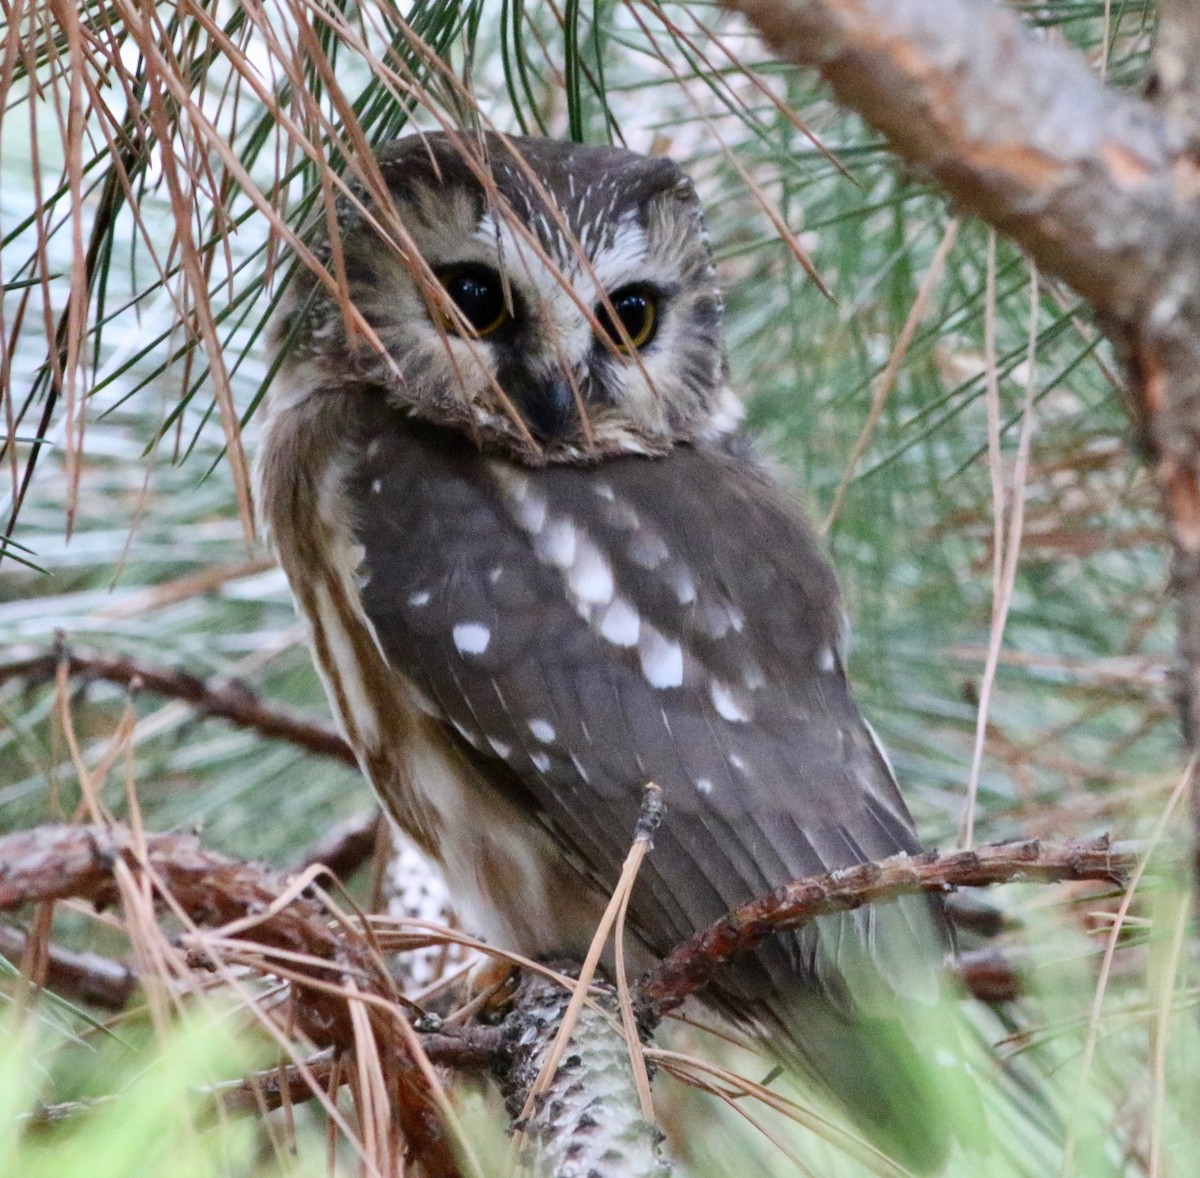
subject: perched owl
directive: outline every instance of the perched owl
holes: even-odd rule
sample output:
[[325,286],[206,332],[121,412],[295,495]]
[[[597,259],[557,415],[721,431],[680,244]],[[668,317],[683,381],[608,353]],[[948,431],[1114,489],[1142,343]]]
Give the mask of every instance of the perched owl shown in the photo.
[[[530,957],[582,959],[626,855],[645,783],[662,787],[667,815],[636,883],[630,908],[632,961],[641,969],[739,904],[793,879],[920,848],[887,762],[849,693],[840,653],[842,614],[835,579],[800,511],[754,460],[741,437],[722,338],[722,299],[694,186],[671,160],[539,139],[414,134],[381,150],[378,183],[336,207],[336,230],[314,252],[348,291],[349,303],[306,268],[296,274],[276,333],[282,361],[269,406],[259,469],[260,507],[303,617],[333,709],[372,784],[401,827],[442,867],[466,929]],[[933,998],[944,945],[936,906],[915,898],[824,920],[731,962],[707,991],[708,1001],[761,1038],[783,1062],[819,1081],[883,1145],[916,1169],[939,1165],[947,1130],[894,1006]]]

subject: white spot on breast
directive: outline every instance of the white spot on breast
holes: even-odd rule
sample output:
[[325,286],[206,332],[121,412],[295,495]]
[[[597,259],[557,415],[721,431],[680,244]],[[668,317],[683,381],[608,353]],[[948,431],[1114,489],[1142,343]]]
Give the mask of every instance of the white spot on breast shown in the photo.
[[820,670],[827,673],[834,671],[836,664],[836,656],[832,647],[828,646],[824,646],[820,651],[818,657],[818,665]]
[[521,528],[528,533],[536,535],[544,526],[547,513],[547,504],[544,496],[531,486],[529,478],[521,472],[499,463],[494,463],[489,467],[508,503],[514,519]]
[[648,625],[642,627],[638,643],[638,649],[643,675],[652,686],[662,689],[681,686],[683,681],[683,655],[679,643],[666,637],[653,627]]
[[600,621],[599,632],[607,641],[622,647],[631,647],[637,644],[640,628],[640,618],[636,610],[627,600],[618,596],[611,603],[605,611]]
[[751,719],[750,714],[737,700],[728,686],[718,680],[713,680],[710,687],[710,696],[714,706],[721,717],[731,722],[738,723],[746,723]]
[[642,531],[635,535],[629,542],[628,551],[629,558],[641,567],[648,569],[656,568],[669,557],[669,550],[661,537],[652,532]]
[[607,559],[595,545],[586,539],[581,539],[577,545],[575,557],[567,575],[568,589],[580,602],[595,605],[606,604],[612,600],[614,592],[613,575]]
[[577,544],[576,530],[571,520],[560,517],[551,520],[543,527],[535,542],[535,551],[540,559],[563,569],[569,568],[575,559]]
[[536,739],[545,744],[551,744],[556,739],[556,732],[553,726],[546,720],[542,718],[532,718],[527,723],[530,731]]
[[694,783],[697,790],[700,794],[705,795],[710,794],[713,788],[713,782],[707,778],[697,778]]
[[456,624],[453,628],[453,641],[460,653],[476,655],[484,653],[490,644],[491,633],[488,627],[479,622],[467,622]]
[[536,769],[543,774],[549,771],[551,765],[551,761],[549,755],[541,751],[536,751],[529,756]]
[[372,494],[379,494],[382,489],[382,480],[377,478],[370,483],[370,490]]
[[431,599],[431,593],[427,590],[422,590],[412,593],[408,598],[408,606],[416,608],[421,608],[427,605]]
[[502,759],[507,760],[512,751],[511,745],[494,737],[488,737],[488,743],[496,754]]

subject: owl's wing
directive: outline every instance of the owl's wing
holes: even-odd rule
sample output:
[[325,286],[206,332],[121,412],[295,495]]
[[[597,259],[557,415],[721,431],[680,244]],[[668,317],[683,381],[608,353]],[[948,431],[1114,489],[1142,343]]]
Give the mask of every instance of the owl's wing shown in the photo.
[[[623,458],[596,466],[532,470],[485,458],[436,430],[380,410],[350,485],[357,537],[365,549],[363,603],[391,666],[415,684],[496,788],[508,791],[544,825],[601,890],[610,892],[626,855],[645,782],[654,781],[664,790],[666,818],[633,892],[631,918],[653,951],[663,953],[740,903],[796,878],[920,848],[890,770],[851,698],[837,651],[841,613],[834,579],[798,511],[751,462],[711,450],[683,447],[664,459]],[[868,954],[899,971],[929,927],[929,907],[918,898],[888,910],[831,918],[741,960],[720,985],[736,1004],[806,980],[839,1005],[849,999],[844,982]]]

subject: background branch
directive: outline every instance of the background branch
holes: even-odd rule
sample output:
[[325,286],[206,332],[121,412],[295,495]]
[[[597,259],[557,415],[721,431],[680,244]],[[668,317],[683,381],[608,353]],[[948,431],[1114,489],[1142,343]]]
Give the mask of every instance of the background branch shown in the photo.
[[72,646],[61,641],[51,648],[9,648],[0,661],[0,684],[19,678],[31,682],[51,682],[63,664],[71,676],[107,682],[133,690],[147,690],[192,704],[201,714],[217,717],[271,739],[281,740],[303,749],[357,767],[357,763],[348,745],[331,725],[288,708],[264,702],[248,686],[230,679],[204,679],[186,671],[149,664],[143,660]]

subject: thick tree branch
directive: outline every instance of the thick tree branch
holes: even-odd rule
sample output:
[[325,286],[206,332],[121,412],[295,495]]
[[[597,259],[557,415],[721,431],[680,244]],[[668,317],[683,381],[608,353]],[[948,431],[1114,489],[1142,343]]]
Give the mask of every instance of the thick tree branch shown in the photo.
[[[1061,278],[1090,303],[1133,374],[1133,407],[1142,439],[1152,453],[1174,544],[1173,584],[1177,605],[1180,696],[1185,737],[1195,753],[1200,737],[1200,172],[1194,152],[1196,111],[1184,108],[1195,83],[1197,21],[1191,0],[1169,0],[1158,67],[1165,70],[1166,109],[1103,85],[1073,48],[1041,38],[1005,5],[989,0],[723,0],[748,17],[787,60],[817,68],[840,99],[883,133],[901,158],[936,182],[949,197],[1026,248],[1043,272]],[[1194,818],[1200,846],[1200,790],[1193,789]]]
[[[364,937],[334,921],[318,900],[305,892],[279,906],[288,882],[265,869],[204,850],[191,835],[145,835],[143,840],[124,828],[53,826],[0,837],[0,911],[73,896],[106,905],[118,899],[114,869],[124,862],[135,871],[152,870],[177,905],[198,925],[220,928],[238,920],[239,944],[269,972],[275,949],[288,954],[283,965],[303,993],[296,1006],[297,1025],[315,1042],[343,1052],[356,1043],[345,994],[335,988],[340,977],[353,978],[357,994],[389,1000],[393,990]],[[903,856],[793,883],[742,907],[670,955],[639,988],[639,1001],[652,1017],[671,1009],[706,982],[718,965],[775,933],[823,915],[909,893],[1014,881],[1096,880],[1121,885],[1149,849],[1143,845],[1098,839],[1051,845],[1029,842],[997,845],[949,855]],[[642,1122],[618,1019],[589,1012],[550,1094],[525,1128],[542,1166],[552,1171],[557,1159],[624,1150],[616,1173],[662,1173],[656,1129]],[[523,1104],[523,1092],[553,1036],[569,994],[559,983],[527,981],[503,1027],[428,1034],[422,1039],[431,1058],[447,1066],[475,1070],[491,1067]],[[390,1076],[404,1077],[407,1092],[396,1096],[409,1139],[433,1172],[456,1172],[436,1113],[414,1079],[403,1049],[381,1014],[378,1037]],[[989,1001],[1007,1001],[1016,995],[1018,982],[1004,961],[987,954],[964,962],[960,973]],[[285,1072],[229,1096],[235,1105],[301,1099],[307,1091],[300,1076]]]
[[194,705],[201,714],[221,718],[270,738],[284,741],[306,750],[356,767],[357,763],[348,745],[330,725],[289,709],[264,702],[244,685],[229,679],[204,679],[183,670],[158,666],[139,660],[60,643],[52,648],[10,648],[0,663],[0,684],[17,678],[36,683],[53,680],[60,666],[65,664],[71,676],[104,681],[132,689],[147,690]]

